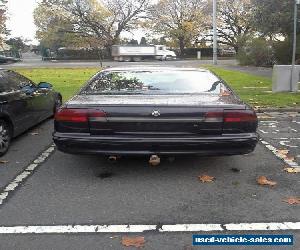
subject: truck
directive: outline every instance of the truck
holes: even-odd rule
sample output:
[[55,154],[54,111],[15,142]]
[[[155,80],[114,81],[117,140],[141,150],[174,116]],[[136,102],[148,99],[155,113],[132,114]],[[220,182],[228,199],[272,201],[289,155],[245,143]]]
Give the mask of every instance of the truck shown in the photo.
[[167,49],[165,45],[140,45],[142,46],[136,45],[113,45],[112,48],[112,56],[115,61],[123,62],[123,61],[127,62],[131,61],[138,62],[145,59],[167,60],[177,59],[176,58],[176,54],[172,51]]

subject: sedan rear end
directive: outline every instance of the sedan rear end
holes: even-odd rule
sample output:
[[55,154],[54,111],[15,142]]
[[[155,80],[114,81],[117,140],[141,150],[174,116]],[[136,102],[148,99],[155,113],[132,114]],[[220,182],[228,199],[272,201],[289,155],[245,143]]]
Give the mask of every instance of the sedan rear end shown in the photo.
[[139,154],[150,155],[154,154],[163,155],[190,154],[207,155],[223,155],[246,154],[253,151],[258,140],[256,132],[257,126],[257,118],[255,112],[239,99],[222,80],[207,70],[168,68],[112,68],[100,72],[91,79],[81,91],[61,108],[56,114],[54,140],[59,150],[68,153],[76,153],[114,155]]

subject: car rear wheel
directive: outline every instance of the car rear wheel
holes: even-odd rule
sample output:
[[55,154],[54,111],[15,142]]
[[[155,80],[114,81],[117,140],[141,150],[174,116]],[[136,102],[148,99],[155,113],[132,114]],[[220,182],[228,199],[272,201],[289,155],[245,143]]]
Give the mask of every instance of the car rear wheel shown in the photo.
[[11,137],[10,129],[9,125],[6,121],[2,120],[0,120],[0,156],[4,155],[8,150],[10,145]]

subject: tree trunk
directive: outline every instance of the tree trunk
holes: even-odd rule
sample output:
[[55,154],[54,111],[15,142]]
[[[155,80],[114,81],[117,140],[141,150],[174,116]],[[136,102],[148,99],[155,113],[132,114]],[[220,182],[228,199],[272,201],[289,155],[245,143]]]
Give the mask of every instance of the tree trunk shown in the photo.
[[239,51],[239,46],[238,45],[234,46],[234,48],[237,55]]
[[183,37],[179,37],[178,39],[179,41],[180,55],[182,58],[184,55],[184,47],[185,49],[184,38]]

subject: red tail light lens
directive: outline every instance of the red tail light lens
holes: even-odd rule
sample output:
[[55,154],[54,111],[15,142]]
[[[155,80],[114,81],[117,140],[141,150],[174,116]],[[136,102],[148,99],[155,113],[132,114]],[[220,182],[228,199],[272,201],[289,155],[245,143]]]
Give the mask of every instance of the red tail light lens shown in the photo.
[[102,111],[100,111],[92,109],[72,109],[64,108],[59,110],[58,110],[55,115],[55,120],[57,121],[70,122],[74,122],[83,123],[88,122],[90,116],[91,117],[105,117],[105,113]]
[[239,111],[226,111],[224,114],[224,122],[228,122],[226,123],[233,122],[255,122],[257,121],[257,117],[254,111],[248,110],[243,110]]

